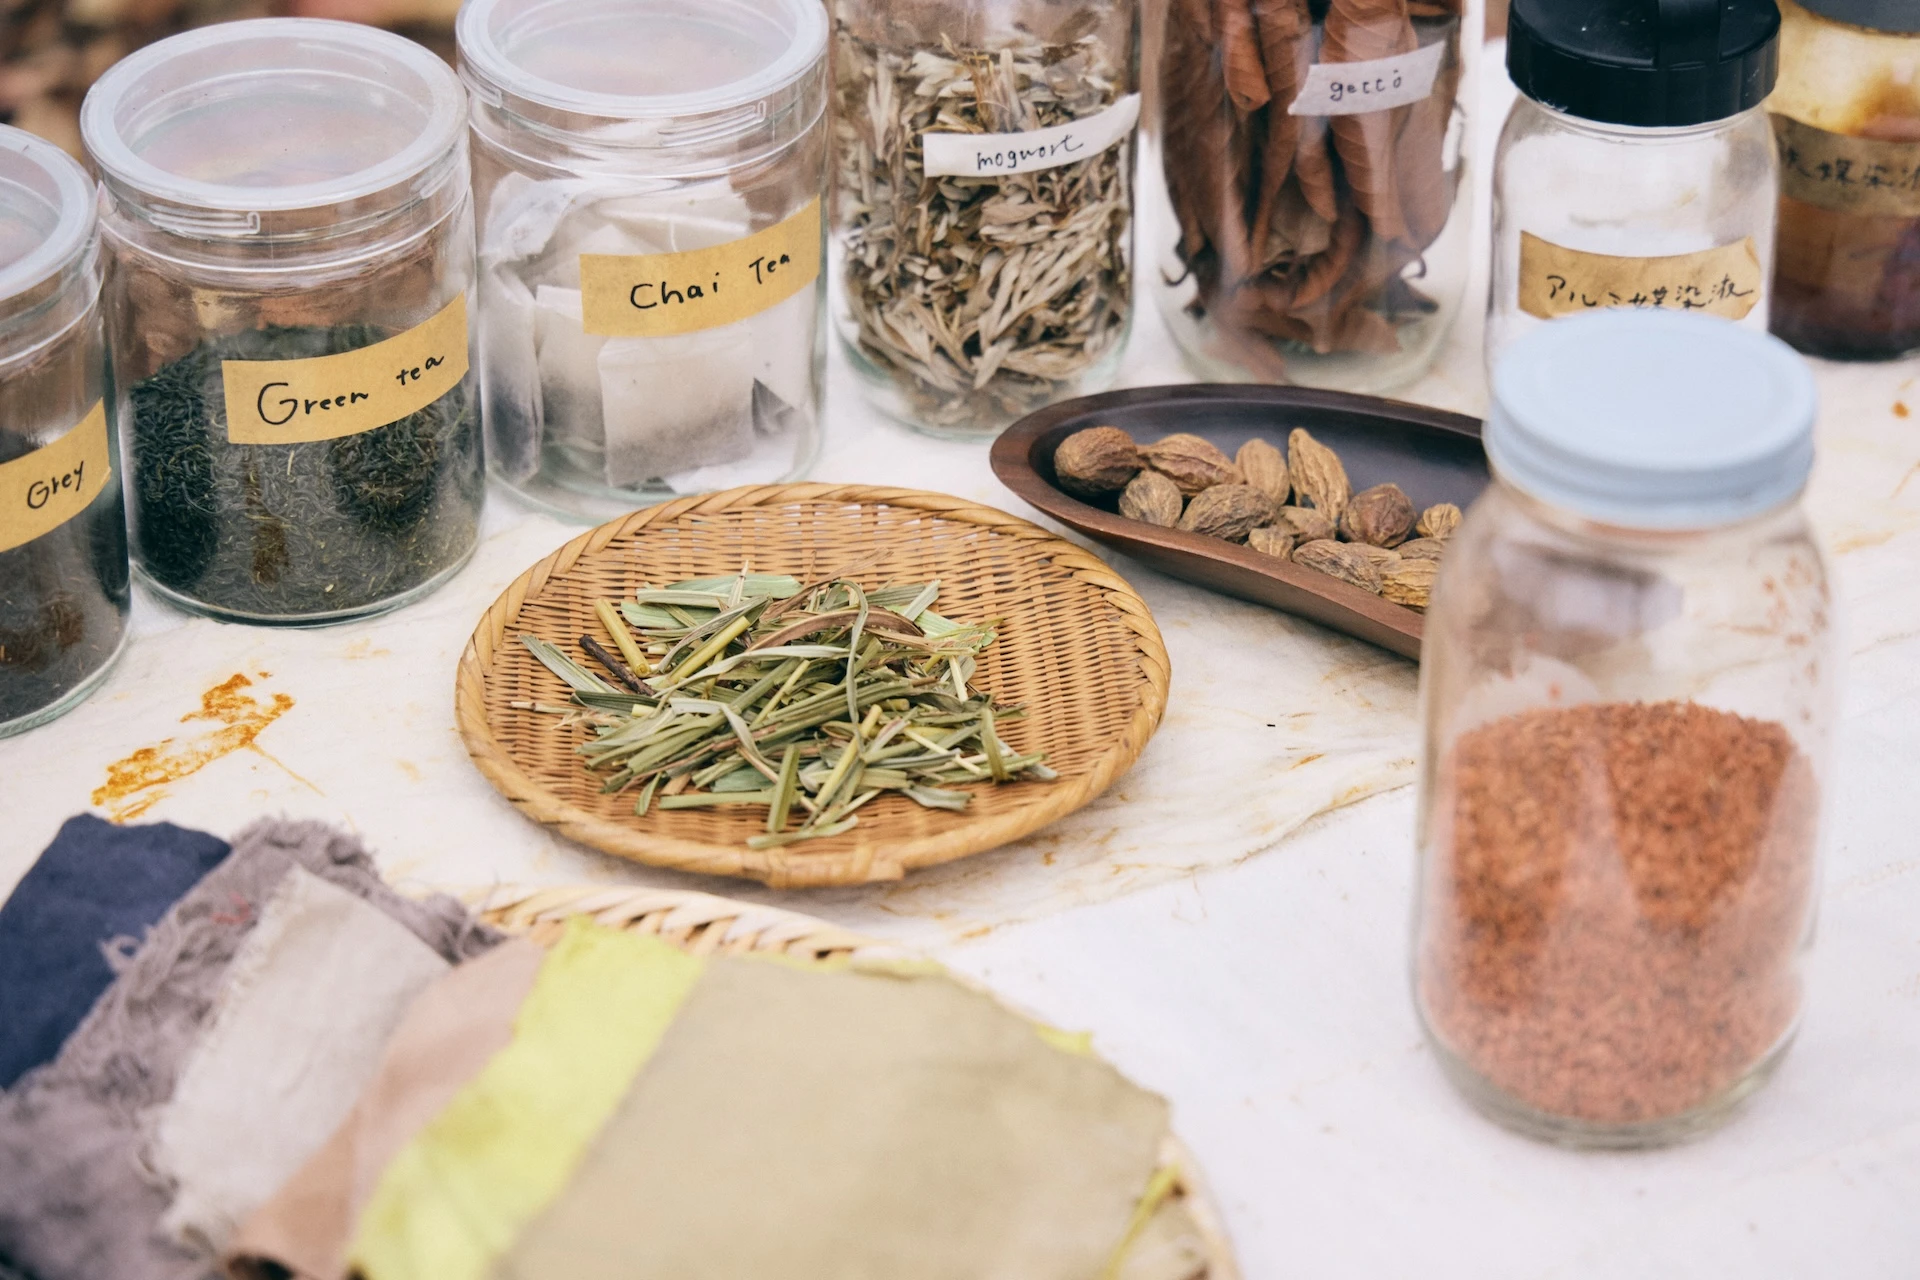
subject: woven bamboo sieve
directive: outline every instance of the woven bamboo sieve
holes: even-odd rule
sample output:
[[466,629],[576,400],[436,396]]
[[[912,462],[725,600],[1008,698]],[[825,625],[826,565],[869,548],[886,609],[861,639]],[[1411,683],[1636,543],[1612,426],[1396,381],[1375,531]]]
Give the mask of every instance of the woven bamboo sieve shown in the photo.
[[[749,487],[671,502],[599,527],[568,544],[515,580],[483,618],[458,665],[455,718],[480,772],[526,814],[579,842],[634,861],[692,872],[747,877],[783,889],[874,882],[1004,845],[1086,805],[1132,765],[1158,724],[1166,704],[1170,666],[1146,603],[1097,557],[1016,516],[947,496],[905,489],[804,484]],[[854,566],[868,586],[940,580],[939,613],[954,620],[1001,620],[999,639],[981,658],[974,683],[1004,704],[1025,706],[1027,719],[1008,723],[1002,736],[1019,752],[1043,751],[1060,780],[972,788],[975,800],[963,814],[924,809],[902,796],[884,796],[862,809],[859,825],[845,835],[762,851],[747,849],[745,840],[765,828],[757,809],[688,809],[633,816],[633,793],[607,796],[575,752],[587,729],[561,730],[554,716],[513,707],[514,702],[564,703],[569,690],[518,643],[527,631],[573,650],[576,636],[600,634],[591,602],[628,596],[640,586],[751,570],[813,581]]]
[[[632,887],[581,885],[540,888],[502,884],[461,895],[482,921],[549,947],[557,942],[568,918],[582,914],[609,928],[656,936],[694,955],[773,953],[818,960],[853,957],[896,958],[908,956],[898,945],[867,937],[804,914],[693,891]],[[1183,1200],[1204,1245],[1206,1265],[1186,1280],[1239,1280],[1240,1274],[1223,1222],[1193,1155],[1170,1134],[1161,1150],[1161,1165],[1177,1171],[1174,1193]],[[986,990],[958,975],[955,980]]]

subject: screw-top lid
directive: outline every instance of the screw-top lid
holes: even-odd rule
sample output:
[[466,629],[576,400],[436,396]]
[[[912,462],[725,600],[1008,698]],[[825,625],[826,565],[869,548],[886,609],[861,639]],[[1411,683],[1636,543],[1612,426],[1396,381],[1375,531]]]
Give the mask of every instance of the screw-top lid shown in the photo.
[[1485,442],[1492,468],[1502,480],[1552,506],[1601,523],[1650,530],[1709,529],[1759,516],[1792,501],[1804,488],[1812,466],[1817,394],[1806,363],[1781,341],[1712,317],[1619,309],[1568,318],[1542,326],[1510,345],[1499,360]]
[[1817,15],[1836,21],[1884,32],[1899,33],[1920,33],[1920,4],[1912,0],[1798,0],[1802,7]]
[[1638,127],[1684,127],[1724,119],[1761,104],[1777,79],[1780,17],[1775,0],[1512,0],[1507,67],[1519,90],[1542,104],[1586,120]]

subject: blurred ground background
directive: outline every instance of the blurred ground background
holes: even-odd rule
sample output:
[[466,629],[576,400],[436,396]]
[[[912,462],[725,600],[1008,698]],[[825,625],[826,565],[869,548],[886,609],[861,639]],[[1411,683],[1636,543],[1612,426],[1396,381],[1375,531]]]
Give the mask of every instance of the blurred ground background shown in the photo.
[[[108,67],[135,48],[178,31],[215,22],[261,16],[310,16],[369,22],[413,37],[452,60],[451,28],[460,0],[0,0],[0,120],[49,139],[79,157],[78,108],[87,88]],[[1505,33],[1507,0],[1489,0],[1489,35]]]

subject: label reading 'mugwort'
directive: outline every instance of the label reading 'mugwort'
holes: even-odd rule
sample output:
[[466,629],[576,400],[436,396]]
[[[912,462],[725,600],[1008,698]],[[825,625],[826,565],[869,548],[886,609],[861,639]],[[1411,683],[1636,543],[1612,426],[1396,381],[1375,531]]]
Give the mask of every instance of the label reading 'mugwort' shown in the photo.
[[329,440],[379,429],[421,411],[453,390],[468,372],[468,328],[465,296],[461,295],[430,320],[384,341],[340,354],[282,361],[222,361],[228,439],[233,444],[260,445],[293,444]]
[[1136,93],[1091,116],[1067,124],[1018,133],[979,134],[931,131],[922,135],[927,177],[991,177],[1042,171],[1085,160],[1103,152],[1130,136],[1138,122],[1141,102]]
[[112,478],[104,401],[97,403],[78,425],[48,444],[0,466],[0,552],[9,551],[40,538],[84,512]]

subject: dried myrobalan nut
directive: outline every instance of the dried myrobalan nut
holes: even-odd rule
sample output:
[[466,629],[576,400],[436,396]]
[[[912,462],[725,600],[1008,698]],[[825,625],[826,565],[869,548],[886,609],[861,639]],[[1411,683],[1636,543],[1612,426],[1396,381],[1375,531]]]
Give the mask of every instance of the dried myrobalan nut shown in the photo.
[[1437,561],[1442,558],[1446,545],[1443,539],[1424,537],[1410,540],[1399,545],[1395,550],[1403,559]]
[[1293,557],[1295,563],[1328,575],[1375,594],[1381,592],[1382,573],[1356,546],[1328,540],[1319,540],[1307,543],[1295,550]]
[[1420,516],[1415,527],[1416,534],[1421,538],[1444,539],[1450,537],[1462,520],[1461,510],[1455,504],[1445,503],[1428,507]]
[[1124,431],[1111,427],[1094,427],[1075,432],[1060,443],[1054,455],[1054,468],[1062,489],[1079,497],[1099,497],[1122,490],[1143,468],[1144,460],[1133,439]]
[[1124,517],[1163,527],[1174,527],[1180,519],[1184,500],[1177,484],[1168,477],[1156,471],[1146,470],[1137,475],[1125,488],[1119,501],[1119,510]]
[[1255,438],[1244,443],[1237,453],[1235,460],[1247,483],[1263,492],[1278,506],[1287,503],[1291,494],[1291,477],[1286,459],[1279,449],[1263,439]]
[[1276,520],[1277,525],[1291,532],[1299,543],[1334,539],[1336,535],[1336,523],[1324,513],[1310,508],[1295,506],[1280,507]]
[[1283,559],[1290,558],[1296,543],[1294,535],[1277,526],[1264,526],[1253,530],[1248,536],[1248,545],[1254,550],[1263,554]]
[[1192,496],[1218,485],[1243,483],[1243,478],[1238,467],[1218,448],[1204,439],[1190,434],[1175,434],[1154,443],[1143,450],[1147,465],[1174,480],[1185,495]]
[[1351,497],[1340,519],[1340,533],[1350,541],[1384,547],[1393,547],[1406,540],[1414,527],[1416,511],[1407,495],[1395,484],[1388,483],[1374,486]]
[[1344,466],[1334,452],[1316,440],[1305,429],[1295,429],[1290,433],[1288,449],[1292,482],[1297,497],[1337,522],[1343,513],[1352,491]]
[[1424,609],[1428,606],[1439,566],[1437,561],[1421,559],[1412,560],[1404,559],[1387,569],[1382,575],[1381,595],[1387,600],[1413,608]]
[[1270,523],[1275,516],[1275,507],[1266,495],[1248,484],[1217,485],[1200,493],[1190,501],[1178,525],[1180,529],[1235,542],[1244,542],[1254,529]]
[[1362,556],[1375,566],[1383,571],[1388,567],[1400,563],[1401,557],[1397,551],[1364,543],[1346,543],[1349,549]]

